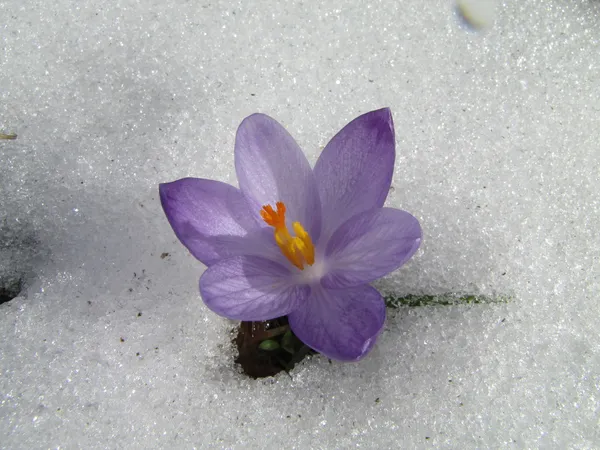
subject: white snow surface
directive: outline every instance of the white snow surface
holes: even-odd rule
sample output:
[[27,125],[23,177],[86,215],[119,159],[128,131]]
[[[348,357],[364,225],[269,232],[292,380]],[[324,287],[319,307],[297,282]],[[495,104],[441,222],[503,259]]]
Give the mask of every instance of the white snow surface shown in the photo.
[[[452,1],[310,2],[306,1],[136,0],[0,0],[0,133],[18,133],[17,140],[0,140],[0,281],[23,279],[22,294],[0,307],[0,447],[8,449],[183,448],[295,449],[390,448],[600,448],[600,342],[598,329],[600,278],[600,1],[542,0],[497,2],[494,22],[481,33],[464,26]],[[159,205],[157,184],[192,175],[234,183],[233,146],[236,127],[249,114],[261,111],[279,120],[297,140],[313,164],[330,137],[355,116],[386,105],[392,109],[397,135],[397,162],[388,205],[408,210],[420,220],[425,234],[421,249],[408,264],[375,285],[383,291],[404,294],[475,293],[510,300],[501,303],[392,309],[374,352],[360,363],[331,363],[323,356],[308,357],[290,373],[263,380],[250,379],[233,363],[232,323],[206,309],[196,287],[203,268],[176,239]]]

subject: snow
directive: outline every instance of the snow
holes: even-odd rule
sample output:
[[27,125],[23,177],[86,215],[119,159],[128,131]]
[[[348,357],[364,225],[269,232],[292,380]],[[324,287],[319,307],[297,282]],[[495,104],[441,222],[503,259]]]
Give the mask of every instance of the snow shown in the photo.
[[[0,289],[21,279],[21,294],[0,307],[0,448],[597,448],[600,444],[600,342],[598,329],[600,278],[598,115],[600,108],[599,47],[600,3],[592,1],[497,2],[493,21],[480,33],[463,28],[451,1],[308,2],[154,1],[29,1],[1,1],[0,133],[17,133],[17,140],[0,140]],[[478,294],[502,301],[470,305],[406,307],[390,311],[385,330],[371,355],[357,364],[331,363],[320,355],[306,359],[290,373],[263,380],[250,380],[234,365],[233,330],[236,324],[212,314],[199,299],[197,280],[204,269],[176,239],[161,210],[156,184],[191,175],[234,183],[233,146],[236,127],[248,115],[260,110],[283,123],[314,163],[322,147],[345,124],[363,112],[386,106],[394,113],[398,154],[389,205],[407,210],[420,219],[425,234],[422,248],[405,267],[375,284],[380,290],[397,295]]]

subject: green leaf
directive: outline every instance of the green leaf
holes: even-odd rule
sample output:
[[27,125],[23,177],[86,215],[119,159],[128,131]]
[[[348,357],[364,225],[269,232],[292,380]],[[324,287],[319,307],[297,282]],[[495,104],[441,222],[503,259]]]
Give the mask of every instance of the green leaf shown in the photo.
[[438,295],[418,295],[410,294],[403,296],[399,296],[391,294],[385,295],[384,299],[387,307],[392,308],[398,308],[402,306],[414,307],[431,305],[438,306],[474,304],[507,303],[511,297],[505,296],[495,297],[469,294],[465,295],[453,293],[446,293]]
[[273,351],[279,349],[280,347],[279,343],[273,340],[268,339],[261,342],[258,347],[261,350],[269,351]]
[[291,331],[292,330],[289,330],[282,336],[281,341],[281,347],[286,351],[291,354],[295,354],[295,344],[297,340]]

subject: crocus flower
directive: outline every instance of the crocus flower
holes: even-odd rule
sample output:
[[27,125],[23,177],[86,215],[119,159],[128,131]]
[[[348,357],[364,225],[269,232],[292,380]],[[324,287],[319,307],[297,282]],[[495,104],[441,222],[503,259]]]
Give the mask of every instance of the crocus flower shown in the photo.
[[160,185],[160,198],[167,217],[178,238],[196,258],[208,267],[200,279],[200,293],[206,305],[215,312],[227,318],[246,321],[261,321],[287,315],[291,329],[306,345],[333,359],[347,361],[360,360],[373,346],[385,322],[385,303],[379,292],[368,284],[403,265],[419,247],[422,235],[418,220],[405,211],[382,207],[390,188],[395,158],[395,138],[391,111],[387,108],[363,114],[345,126],[326,146],[313,169],[292,136],[275,120],[263,114],[253,114],[242,122],[237,132],[235,144],[235,167],[240,189],[215,180],[187,178]]

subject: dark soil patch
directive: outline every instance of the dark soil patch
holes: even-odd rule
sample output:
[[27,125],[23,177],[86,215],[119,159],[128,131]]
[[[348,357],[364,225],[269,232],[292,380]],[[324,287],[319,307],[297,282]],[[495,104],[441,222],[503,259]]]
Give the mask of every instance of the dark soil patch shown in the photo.
[[13,279],[0,279],[0,304],[7,302],[18,296],[21,292],[23,283],[21,279],[11,278]]
[[292,332],[289,327],[287,317],[281,317],[272,320],[257,322],[241,322],[235,341],[239,354],[235,362],[240,364],[244,373],[253,378],[260,378],[273,376],[282,371],[288,372],[306,356],[315,352],[300,341]]

